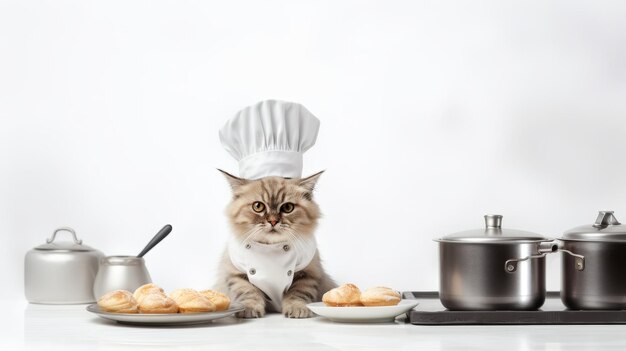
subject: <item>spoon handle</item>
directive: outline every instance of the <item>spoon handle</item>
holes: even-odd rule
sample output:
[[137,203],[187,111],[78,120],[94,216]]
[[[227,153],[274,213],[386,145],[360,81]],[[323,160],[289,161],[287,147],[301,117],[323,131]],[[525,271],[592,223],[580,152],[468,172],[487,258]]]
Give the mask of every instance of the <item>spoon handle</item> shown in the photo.
[[172,231],[172,226],[168,224],[167,224],[157,233],[141,252],[137,257],[142,257],[148,252],[162,240]]

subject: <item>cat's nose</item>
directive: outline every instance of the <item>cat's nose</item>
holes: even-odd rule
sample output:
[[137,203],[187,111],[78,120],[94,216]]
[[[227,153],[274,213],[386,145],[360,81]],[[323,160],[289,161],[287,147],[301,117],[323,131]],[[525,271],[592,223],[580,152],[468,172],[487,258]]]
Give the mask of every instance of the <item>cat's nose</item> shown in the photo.
[[273,219],[269,219],[268,221],[272,226],[273,228],[278,222],[278,220],[271,218]]

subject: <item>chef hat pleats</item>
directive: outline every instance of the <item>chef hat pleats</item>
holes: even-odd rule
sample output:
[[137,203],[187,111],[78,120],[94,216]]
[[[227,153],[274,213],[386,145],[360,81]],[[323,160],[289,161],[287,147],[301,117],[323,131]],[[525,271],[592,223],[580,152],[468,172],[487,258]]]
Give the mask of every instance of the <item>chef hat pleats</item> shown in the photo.
[[220,130],[220,139],[223,146],[239,163],[240,177],[247,179],[257,179],[268,176],[278,176],[292,178],[302,178],[302,168],[303,154],[315,144],[320,124],[319,120],[303,106],[297,103],[272,100],[267,100],[245,108],[230,118]]

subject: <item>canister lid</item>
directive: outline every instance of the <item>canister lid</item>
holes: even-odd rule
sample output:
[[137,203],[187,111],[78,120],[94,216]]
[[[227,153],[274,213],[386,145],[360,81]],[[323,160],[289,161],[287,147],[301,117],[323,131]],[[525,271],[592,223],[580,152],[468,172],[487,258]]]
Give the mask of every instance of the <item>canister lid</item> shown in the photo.
[[460,232],[445,236],[437,240],[441,242],[456,242],[479,243],[496,243],[519,242],[526,242],[545,241],[546,238],[538,234],[525,231],[510,229],[503,229],[501,226],[503,215],[485,215],[485,228]]
[[[36,250],[61,251],[95,251],[95,249],[89,246],[82,244],[82,240],[77,239],[76,232],[71,228],[67,227],[63,227],[55,230],[51,238],[46,239],[46,243],[35,247]],[[57,232],[66,231],[72,233],[73,242],[54,242],[57,236]]]
[[615,241],[626,241],[626,226],[622,225],[615,217],[613,211],[600,211],[594,223],[595,224],[579,226],[564,232],[562,239],[564,240],[587,241],[606,242]]

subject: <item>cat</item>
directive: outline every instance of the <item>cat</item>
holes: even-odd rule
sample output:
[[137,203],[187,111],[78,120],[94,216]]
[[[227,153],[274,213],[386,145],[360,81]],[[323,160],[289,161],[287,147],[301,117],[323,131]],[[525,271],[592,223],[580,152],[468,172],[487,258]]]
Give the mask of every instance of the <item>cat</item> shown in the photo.
[[[231,186],[233,197],[226,211],[233,234],[233,239],[242,242],[253,241],[262,244],[274,244],[287,242],[296,248],[306,242],[314,242],[314,232],[320,216],[319,206],[313,199],[314,187],[323,171],[302,179],[275,177],[267,177],[256,180],[245,180],[221,170]],[[267,311],[275,310],[290,318],[307,318],[312,316],[312,312],[305,305],[320,300],[324,292],[336,287],[335,283],[324,270],[316,246],[311,251],[312,258],[309,264],[301,270],[293,272],[293,280],[289,289],[284,292],[280,307],[274,307],[269,298],[261,289],[251,283],[246,273],[236,268],[227,247],[219,264],[216,290],[227,293],[233,301],[244,306],[245,310],[238,313],[236,317],[247,318],[256,318],[263,317]]]

